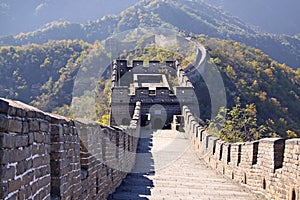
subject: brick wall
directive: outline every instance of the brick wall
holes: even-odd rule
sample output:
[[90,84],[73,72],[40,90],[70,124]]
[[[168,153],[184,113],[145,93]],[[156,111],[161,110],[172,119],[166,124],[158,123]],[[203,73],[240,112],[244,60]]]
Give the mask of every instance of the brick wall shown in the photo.
[[4,99],[0,99],[0,199],[105,199],[120,184],[122,180],[131,169],[134,163],[139,133],[140,107],[140,103],[137,103],[133,118],[128,127],[118,128],[105,127],[93,122],[81,121],[72,121],[59,116],[55,116],[19,102]]
[[300,139],[294,139],[286,140],[279,138],[268,138],[252,142],[236,143],[227,143],[216,138],[209,134],[199,125],[187,106],[183,106],[184,128],[187,135],[190,139],[196,150],[199,157],[205,160],[205,161],[209,166],[225,176],[236,181],[258,193],[265,195],[267,199],[282,199],[295,200],[300,199]]

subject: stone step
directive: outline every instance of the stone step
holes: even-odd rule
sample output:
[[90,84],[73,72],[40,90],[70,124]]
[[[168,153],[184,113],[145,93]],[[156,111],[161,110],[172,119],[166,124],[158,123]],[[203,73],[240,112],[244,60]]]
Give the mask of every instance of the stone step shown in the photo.
[[126,187],[127,188],[140,186],[147,187],[163,187],[161,188],[167,187],[188,188],[210,189],[211,188],[219,187],[219,190],[226,190],[231,189],[229,190],[239,191],[240,189],[238,186],[234,187],[230,183],[230,182],[223,181],[215,182],[217,181],[212,182],[210,179],[195,181],[188,182],[190,181],[182,181],[179,179],[174,180],[166,178],[161,180],[156,178],[152,180],[128,179],[124,180],[123,183],[122,187]]
[[159,191],[159,193],[163,192],[164,191],[174,191],[178,191],[181,193],[185,193],[189,194],[192,192],[198,193],[197,192],[205,193],[217,190],[217,193],[224,194],[241,193],[239,192],[244,193],[241,189],[237,187],[233,188],[228,186],[229,187],[221,187],[224,185],[211,185],[203,187],[191,187],[187,185],[188,186],[176,185],[177,184],[171,185],[166,184],[164,185],[155,185],[155,187],[151,186],[143,186],[135,185],[137,186],[129,185],[124,185],[116,190],[118,192],[142,192],[143,194],[148,193],[149,190],[154,191]]
[[188,176],[176,175],[172,174],[174,175],[159,175],[151,176],[145,175],[141,177],[131,176],[127,176],[125,180],[123,180],[127,183],[132,182],[136,182],[140,183],[140,181],[143,185],[143,182],[147,183],[151,181],[155,182],[164,181],[177,182],[175,181],[182,183],[212,183],[212,182],[216,184],[219,183],[223,184],[230,181],[227,180],[222,177],[218,178],[203,177],[193,176]]
[[[170,142],[171,132],[162,132],[153,135],[153,147],[148,148],[149,143],[145,144],[145,149],[151,153],[146,157],[140,156],[136,161],[136,168],[144,167],[140,169],[153,169],[155,172],[142,174],[129,174],[123,181],[121,185],[108,199],[123,200],[139,199],[162,200],[233,200],[254,200],[261,199],[254,194],[249,192],[245,192],[241,186],[232,182],[232,180],[227,179],[217,173],[206,166],[203,161],[198,158],[194,151],[190,148],[182,152],[182,149],[178,148],[180,143],[185,145],[186,141],[181,139],[175,138],[177,141],[171,144],[177,144],[164,149],[162,147]],[[168,133],[168,137],[163,134]]]
[[178,199],[182,199],[186,200],[193,199],[197,200],[210,199],[212,200],[219,199],[225,200],[224,199],[244,200],[246,199],[251,200],[256,198],[251,198],[250,194],[240,192],[239,194],[230,192],[219,194],[221,193],[207,192],[199,192],[195,193],[194,191],[187,192],[187,191],[180,192],[182,191],[168,191],[156,190],[152,190],[151,193],[147,193],[125,192],[119,192],[115,194],[111,195],[109,199],[112,200],[112,199],[116,200],[143,199],[152,199],[156,200],[161,199],[159,200],[166,199],[166,200],[173,199],[171,200]]

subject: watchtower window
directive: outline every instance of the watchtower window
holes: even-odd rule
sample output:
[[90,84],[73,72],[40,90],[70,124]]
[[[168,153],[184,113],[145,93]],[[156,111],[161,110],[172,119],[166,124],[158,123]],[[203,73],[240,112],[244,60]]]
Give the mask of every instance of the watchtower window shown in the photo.
[[154,90],[149,90],[149,95],[156,95],[156,91]]
[[292,190],[291,200],[296,200],[297,198],[295,189]]

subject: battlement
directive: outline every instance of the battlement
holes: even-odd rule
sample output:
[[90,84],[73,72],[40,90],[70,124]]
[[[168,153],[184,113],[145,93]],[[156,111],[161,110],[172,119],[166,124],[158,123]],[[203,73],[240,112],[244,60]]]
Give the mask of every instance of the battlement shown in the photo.
[[19,102],[4,99],[0,99],[0,199],[105,199],[122,181],[131,170],[135,162],[135,154],[131,153],[136,151],[139,136],[140,112],[141,103],[137,103],[134,110],[134,115],[130,119],[129,126],[123,128],[113,127],[106,127],[94,122],[69,120],[63,117],[43,112],[35,108]]
[[199,155],[205,160],[208,165],[222,174],[256,191],[263,193],[269,199],[287,199],[294,200],[299,198],[300,178],[300,139],[293,139],[287,140],[280,138],[267,138],[252,142],[232,143],[224,142],[213,136],[203,129],[192,114],[187,106],[184,106],[183,110],[185,134],[191,141]]
[[128,61],[119,59],[113,62],[112,71],[112,78],[113,86],[129,86],[129,84],[133,82],[133,74],[151,74],[153,75],[158,74],[162,74],[162,71],[168,72],[168,74],[175,76],[176,76],[176,62],[174,61],[167,61],[163,64],[156,60],[149,61],[149,64],[146,65],[143,60],[134,60],[132,61],[132,65],[129,65]]

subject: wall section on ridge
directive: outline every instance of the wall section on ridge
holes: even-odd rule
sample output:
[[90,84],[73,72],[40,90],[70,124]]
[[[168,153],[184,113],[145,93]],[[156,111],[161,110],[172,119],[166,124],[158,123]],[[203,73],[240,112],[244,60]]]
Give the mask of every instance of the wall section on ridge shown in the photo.
[[17,101],[13,101],[5,99],[0,99],[0,194],[0,199],[105,199],[122,181],[122,180],[134,165],[139,132],[140,112],[140,104],[137,104],[130,126],[122,128],[116,127],[108,127],[92,122],[69,120],[63,117],[49,114]]
[[184,117],[184,128],[186,135],[191,141],[195,148],[198,156],[203,159],[207,164],[209,166],[225,176],[236,181],[252,190],[264,195],[268,199],[282,199],[295,200],[300,199],[300,139],[291,139],[287,140],[280,138],[267,138],[252,142],[232,143],[228,143],[220,140],[210,134],[199,125],[188,107],[184,105],[182,113]]

